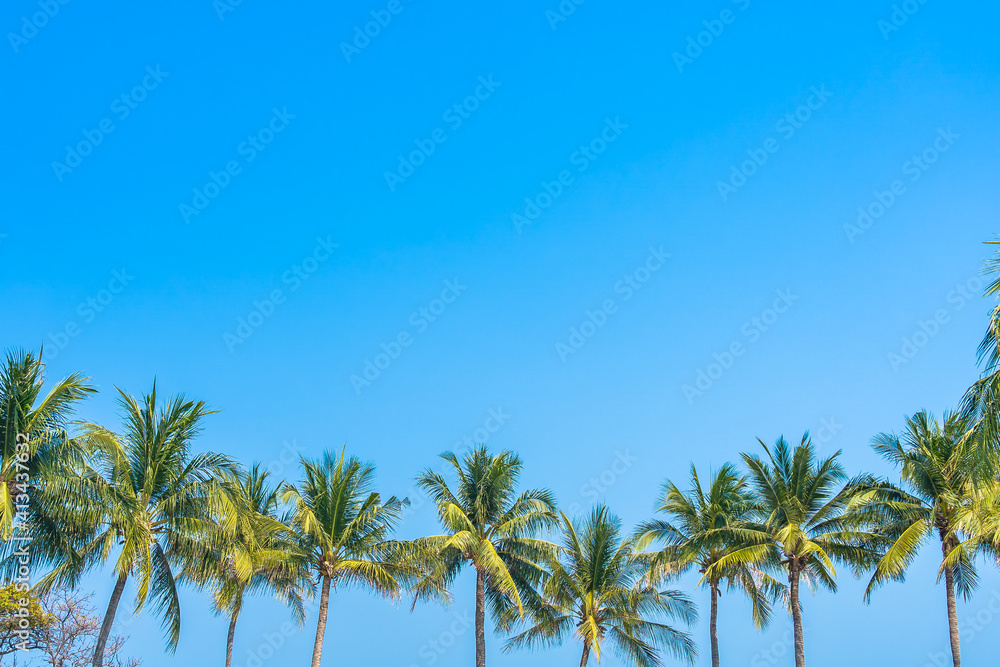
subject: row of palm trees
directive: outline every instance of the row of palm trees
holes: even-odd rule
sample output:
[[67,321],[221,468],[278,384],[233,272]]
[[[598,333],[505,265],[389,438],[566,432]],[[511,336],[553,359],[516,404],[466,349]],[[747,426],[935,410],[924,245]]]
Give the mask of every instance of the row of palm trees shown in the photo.
[[[126,586],[136,588],[136,614],[149,604],[163,622],[168,648],[175,648],[180,638],[181,614],[178,587],[186,583],[209,591],[215,612],[229,617],[226,665],[231,664],[238,618],[248,595],[264,593],[278,597],[302,624],[307,599],[319,595],[312,666],[320,666],[331,595],[339,588],[358,584],[388,598],[449,599],[451,585],[466,565],[476,574],[475,635],[477,667],[485,666],[487,608],[499,632],[510,635],[504,650],[550,646],[572,636],[582,643],[581,666],[609,646],[632,665],[660,665],[664,654],[693,662],[697,647],[684,626],[698,618],[693,600],[666,584],[695,568],[710,598],[710,644],[713,667],[720,665],[717,614],[722,589],[739,590],[750,600],[754,625],[766,627],[776,603],[786,607],[793,620],[795,665],[805,662],[800,599],[802,584],[837,590],[836,564],[870,579],[864,598],[887,581],[902,580],[922,544],[935,538],[940,544],[954,666],[961,665],[955,595],[970,596],[976,585],[976,561],[983,555],[996,564],[1000,542],[1000,487],[995,449],[966,412],[947,415],[942,425],[923,411],[909,419],[902,434],[880,434],[872,446],[901,472],[899,484],[864,474],[849,479],[836,454],[821,460],[807,436],[794,448],[782,438],[758,454],[742,454],[742,469],[726,463],[703,483],[694,465],[686,489],[666,481],[657,504],[657,517],[628,532],[609,509],[599,505],[580,521],[561,513],[550,490],[519,490],[522,462],[514,453],[475,448],[463,456],[443,454],[453,479],[428,468],[416,481],[436,506],[443,534],[406,541],[392,538],[408,500],[381,496],[373,487],[375,467],[343,452],[301,461],[301,479],[296,484],[274,481],[257,463],[246,470],[222,454],[191,452],[209,408],[179,395],[161,400],[155,387],[140,398],[118,390],[123,425],[117,433],[94,423],[77,422],[70,437],[72,407],[95,390],[82,375],[72,375],[42,396],[42,362],[29,352],[11,352],[0,372],[1,417],[4,428],[0,528],[9,555],[16,529],[31,532],[34,562],[50,568],[36,588],[76,587],[85,573],[107,565],[116,580],[92,660],[95,667],[104,666],[104,650]],[[17,432],[30,435],[30,503],[17,506]],[[18,559],[4,561],[12,573]]]
[[[209,591],[215,611],[229,617],[226,665],[231,664],[237,622],[247,596],[266,592],[288,605],[297,620],[304,623],[306,599],[320,596],[312,666],[320,666],[331,594],[346,586],[360,585],[386,597],[449,600],[451,586],[466,565],[475,572],[476,667],[485,667],[487,607],[499,632],[510,635],[504,650],[550,646],[572,636],[582,643],[581,666],[609,647],[638,667],[660,665],[664,654],[692,662],[697,648],[689,633],[679,627],[698,618],[693,600],[666,584],[695,568],[710,596],[710,644],[713,667],[720,665],[717,614],[722,589],[740,590],[751,602],[753,623],[765,627],[778,604],[793,617],[795,667],[805,667],[800,587],[837,589],[837,564],[869,579],[864,598],[889,581],[901,581],[924,543],[939,542],[954,667],[962,664],[955,597],[968,598],[977,586],[977,562],[998,563],[1000,543],[1000,305],[979,348],[985,372],[966,394],[961,409],[939,423],[924,411],[911,416],[900,434],[881,434],[872,441],[875,450],[898,469],[898,483],[865,473],[849,478],[836,454],[821,460],[807,435],[794,447],[782,438],[759,453],[742,453],[742,467],[726,463],[703,484],[694,465],[686,489],[667,480],[658,502],[658,517],[626,532],[614,514],[601,505],[579,520],[560,513],[550,490],[519,490],[522,462],[516,454],[476,448],[462,456],[444,453],[453,480],[429,468],[418,476],[418,487],[435,502],[443,534],[406,541],[392,538],[408,500],[382,496],[374,488],[374,467],[342,452],[301,461],[301,479],[295,483],[274,480],[256,464],[246,469],[224,454],[193,453],[192,445],[211,409],[182,395],[159,399],[156,387],[139,398],[119,390],[122,425],[118,431],[72,419],[76,405],[97,390],[81,373],[73,374],[44,392],[42,356],[13,350],[0,369],[0,535],[4,570],[12,579],[20,564],[18,536],[30,535],[33,564],[49,568],[35,588],[76,587],[85,573],[109,566],[116,580],[93,656],[93,667],[104,666],[104,651],[125,587],[136,588],[136,614],[148,604],[161,619],[170,650],[180,641],[181,615],[178,586],[188,584]],[[999,277],[987,288],[987,295],[1000,295]],[[1000,273],[1000,258],[987,267]]]

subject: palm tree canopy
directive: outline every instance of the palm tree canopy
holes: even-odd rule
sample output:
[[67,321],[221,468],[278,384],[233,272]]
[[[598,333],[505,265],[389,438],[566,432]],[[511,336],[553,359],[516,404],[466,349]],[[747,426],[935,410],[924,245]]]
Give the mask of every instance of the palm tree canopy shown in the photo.
[[214,611],[232,616],[240,613],[245,595],[269,592],[290,606],[297,621],[302,624],[305,615],[303,594],[309,583],[308,571],[303,567],[302,555],[294,533],[284,522],[289,517],[281,516],[280,485],[270,484],[270,474],[255,462],[248,471],[241,471],[230,479],[224,479],[229,492],[221,496],[222,506],[215,509],[216,526],[188,560],[181,577],[212,589]]
[[[44,392],[44,364],[41,357],[24,350],[10,350],[0,369],[0,483],[0,539],[7,542],[12,536],[18,480],[29,480],[35,491],[43,493],[45,479],[68,475],[68,470],[83,458],[77,441],[69,437],[67,430],[76,404],[97,390],[81,373],[71,374]],[[42,508],[33,502],[34,523],[45,522],[37,514]]]
[[451,451],[441,455],[455,473],[457,484],[453,492],[442,474],[428,469],[417,478],[418,485],[435,503],[440,521],[447,534],[421,539],[421,544],[440,554],[444,561],[442,578],[444,587],[453,581],[464,563],[469,562],[486,576],[486,595],[495,618],[503,625],[506,620],[522,615],[525,596],[530,594],[544,572],[542,565],[552,554],[553,545],[536,537],[539,533],[558,524],[554,495],[548,489],[517,491],[523,464],[519,457],[508,450],[492,456],[485,447],[477,447],[460,460]]
[[977,577],[973,562],[976,550],[971,544],[962,545],[960,529],[963,519],[969,519],[973,501],[980,486],[994,481],[990,469],[981,465],[981,452],[966,442],[970,434],[970,414],[946,413],[943,426],[924,410],[907,419],[903,434],[883,433],[873,438],[873,449],[900,470],[902,486],[898,487],[882,479],[864,486],[864,493],[860,498],[871,523],[892,541],[878,563],[866,591],[866,600],[875,588],[891,580],[904,581],[906,570],[928,538],[935,532],[950,550],[958,548],[952,563],[957,588],[967,598],[976,587]]
[[[978,349],[978,357],[982,372],[981,376],[967,391],[963,401],[962,412],[981,437],[981,444],[987,448],[994,457],[1000,454],[1000,302],[991,311],[987,329]],[[983,274],[996,276],[986,287],[985,296],[1000,297],[1000,247],[997,253],[985,262]],[[987,245],[1000,245],[1000,240],[987,242]]]
[[422,571],[418,551],[409,543],[391,540],[390,536],[400,520],[408,500],[391,497],[384,501],[374,489],[375,467],[343,452],[339,456],[326,452],[321,460],[302,460],[303,478],[297,487],[287,485],[282,495],[284,500],[292,503],[292,522],[308,565],[321,577],[328,577],[336,584],[349,586],[361,584],[392,598],[398,597],[401,587],[418,578]]
[[201,430],[204,417],[212,413],[202,401],[191,401],[179,394],[159,404],[155,382],[150,393],[138,398],[118,389],[123,425],[120,435],[96,424],[85,423],[83,436],[90,450],[93,463],[82,477],[51,485],[68,512],[66,519],[76,530],[89,532],[76,554],[55,564],[55,569],[39,583],[44,588],[59,584],[74,585],[88,568],[113,558],[113,571],[118,575],[137,579],[136,614],[151,600],[155,612],[161,617],[170,648],[175,648],[180,634],[180,602],[171,563],[196,550],[197,541],[210,532],[215,516],[212,509],[225,503],[226,488],[220,480],[232,475],[236,465],[224,455],[209,453],[191,455],[192,442]]
[[[843,467],[838,460],[840,451],[821,461],[806,433],[798,446],[793,449],[782,436],[772,448],[759,440],[767,458],[754,454],[742,454],[759,506],[761,530],[759,540],[767,539],[780,552],[781,564],[803,575],[811,587],[821,586],[836,591],[834,560],[847,565],[858,575],[877,561],[880,536],[867,530],[855,511],[853,502],[863,478],[848,481]],[[708,575],[725,572],[728,568],[750,563],[760,554],[757,544],[727,554],[709,568]]]
[[565,514],[561,514],[563,537],[559,558],[553,558],[542,587],[540,603],[532,605],[531,616],[534,625],[509,640],[505,649],[554,645],[572,634],[584,643],[586,652],[593,651],[600,662],[605,643],[610,644],[621,658],[640,667],[649,667],[662,664],[660,652],[664,650],[673,656],[693,663],[696,653],[695,645],[689,634],[664,623],[663,619],[674,619],[690,624],[698,618],[694,605],[684,594],[674,591],[660,591],[649,583],[647,566],[638,547],[639,537],[622,538],[620,519],[598,505],[581,525],[574,524]]
[[[766,572],[778,566],[775,551],[762,536],[762,527],[753,521],[761,513],[749,485],[732,464],[727,463],[712,475],[709,489],[703,489],[696,467],[692,464],[689,488],[686,493],[669,480],[664,484],[656,509],[669,518],[646,521],[637,530],[642,548],[656,540],[665,546],[649,558],[649,566],[654,578],[676,576],[694,567],[702,574],[701,584],[716,587],[724,580],[728,587],[742,590],[751,599],[754,623],[759,627],[767,626],[771,613],[771,601],[783,595],[785,587]],[[727,555],[742,549],[745,558],[727,568],[714,568],[712,576],[708,576],[709,569]]]

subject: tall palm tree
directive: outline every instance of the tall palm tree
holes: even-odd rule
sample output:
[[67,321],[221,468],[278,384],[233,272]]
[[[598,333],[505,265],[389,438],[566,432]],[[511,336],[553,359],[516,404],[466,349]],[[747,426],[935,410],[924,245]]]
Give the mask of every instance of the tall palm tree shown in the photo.
[[523,464],[518,456],[508,450],[493,456],[483,445],[472,450],[461,461],[451,451],[440,455],[454,470],[457,482],[454,493],[441,473],[428,469],[416,478],[418,487],[424,490],[436,504],[438,517],[447,534],[421,539],[421,543],[440,554],[444,562],[443,580],[446,586],[455,579],[465,564],[471,565],[476,574],[475,624],[476,638],[476,667],[485,667],[485,609],[488,602],[494,617],[503,629],[515,618],[523,616],[523,597],[530,595],[544,573],[543,563],[551,557],[555,546],[536,537],[541,531],[558,525],[554,496],[549,490],[528,490],[518,494],[517,487]]
[[234,466],[227,457],[212,453],[192,455],[191,445],[209,411],[203,401],[192,401],[179,394],[159,404],[155,382],[150,393],[137,398],[119,389],[119,404],[123,414],[123,428],[119,434],[95,424],[84,424],[84,437],[92,451],[94,465],[79,483],[60,484],[56,491],[75,516],[76,525],[87,525],[92,533],[79,550],[78,558],[57,563],[55,569],[39,582],[42,589],[61,584],[74,585],[88,568],[112,560],[116,581],[94,650],[93,667],[103,667],[105,646],[126,584],[132,578],[136,583],[136,615],[149,600],[162,618],[169,649],[175,650],[180,634],[180,602],[171,563],[184,557],[212,522],[212,508],[220,505],[225,491],[219,479],[232,473]]
[[73,373],[54,385],[44,394],[44,367],[40,354],[36,356],[24,350],[10,350],[0,368],[0,476],[0,540],[7,541],[12,537],[17,509],[15,500],[21,493],[22,482],[27,481],[27,486],[34,491],[44,487],[45,478],[63,475],[68,467],[81,460],[81,452],[77,441],[69,437],[66,430],[77,403],[97,390],[81,373]]
[[215,511],[217,523],[200,549],[195,552],[180,577],[213,590],[213,605],[215,613],[227,615],[230,619],[226,650],[226,667],[231,667],[236,625],[247,594],[270,593],[289,606],[300,626],[304,620],[303,594],[309,583],[309,577],[299,557],[297,540],[280,516],[279,485],[271,485],[268,480],[269,474],[256,463],[248,471],[239,473],[231,481],[231,492],[222,496],[223,506]]
[[800,597],[800,585],[803,580],[813,588],[820,585],[832,591],[837,589],[834,561],[849,565],[857,576],[877,561],[878,535],[866,531],[854,516],[852,501],[857,496],[857,482],[848,483],[843,467],[838,461],[840,451],[822,461],[818,459],[807,433],[793,450],[781,436],[772,449],[758,439],[766,454],[766,459],[754,454],[742,454],[761,512],[761,530],[747,533],[753,543],[722,557],[707,569],[706,576],[710,577],[736,567],[754,562],[760,557],[760,541],[766,541],[777,553],[788,580],[788,601],[793,622],[795,666],[804,667],[805,659]]
[[327,451],[321,460],[302,460],[303,479],[297,487],[285,486],[283,500],[292,502],[292,526],[296,530],[307,567],[315,573],[320,590],[320,601],[312,661],[312,667],[320,667],[331,589],[341,585],[360,584],[382,595],[395,599],[400,595],[401,589],[420,577],[423,565],[410,544],[389,539],[409,501],[392,496],[384,501],[373,489],[375,467],[354,457],[347,458],[343,451],[339,457]]
[[693,663],[696,656],[695,644],[689,634],[664,623],[664,619],[678,619],[689,625],[697,619],[696,606],[683,594],[676,591],[660,591],[647,579],[648,564],[640,550],[638,537],[622,538],[621,521],[602,506],[596,506],[581,527],[575,525],[565,514],[561,514],[563,532],[562,558],[554,558],[541,589],[541,600],[532,606],[532,626],[509,640],[504,649],[558,644],[568,635],[574,634],[583,644],[580,666],[585,667],[592,651],[599,662],[606,641],[621,658],[639,667],[661,666],[660,650],[665,650],[675,657]]
[[[657,511],[669,516],[667,520],[652,520],[641,525],[638,530],[644,544],[656,540],[665,544],[665,548],[655,554],[650,563],[652,573],[678,575],[694,567],[703,575],[701,583],[709,588],[711,602],[710,625],[710,641],[713,667],[720,667],[717,629],[718,603],[723,583],[729,590],[736,589],[745,593],[752,603],[752,616],[756,626],[761,629],[768,624],[771,613],[771,602],[784,594],[784,586],[768,574],[766,570],[776,568],[775,552],[766,541],[753,539],[758,535],[759,527],[751,523],[759,512],[746,479],[740,475],[732,464],[727,463],[715,473],[707,490],[703,489],[696,468],[692,464],[689,490],[685,493],[669,480],[663,485]],[[722,557],[744,548],[745,558],[728,569],[712,568]]]
[[963,539],[962,526],[973,521],[975,501],[982,496],[978,491],[991,485],[996,479],[978,461],[977,451],[966,444],[969,431],[969,415],[946,414],[943,426],[924,410],[907,419],[904,434],[883,433],[873,438],[873,449],[901,470],[902,489],[884,481],[869,485],[864,498],[876,526],[893,540],[878,563],[865,593],[866,601],[875,588],[890,580],[901,580],[923,544],[934,535],[940,543],[952,655],[954,667],[961,665],[959,630],[956,607],[956,590],[968,599],[979,580],[973,563],[980,544]]

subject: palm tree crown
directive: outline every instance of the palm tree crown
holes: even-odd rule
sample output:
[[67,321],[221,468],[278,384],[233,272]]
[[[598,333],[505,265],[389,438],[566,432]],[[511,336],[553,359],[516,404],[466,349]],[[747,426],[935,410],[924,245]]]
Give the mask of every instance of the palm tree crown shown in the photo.
[[[852,501],[858,492],[856,483],[845,484],[847,476],[838,459],[840,452],[822,460],[818,459],[807,433],[793,450],[783,438],[779,438],[772,449],[758,439],[765,452],[766,460],[755,454],[742,454],[761,512],[761,529],[752,541],[766,543],[778,551],[776,555],[788,576],[789,604],[793,619],[796,667],[805,667],[799,586],[802,579],[812,588],[822,586],[834,592],[837,587],[834,560],[847,565],[858,575],[877,560],[877,535],[865,531],[852,512]],[[730,568],[760,558],[760,544],[752,544],[723,557],[707,569],[707,576],[722,574]]]
[[[44,365],[40,357],[23,350],[9,351],[0,369],[0,477],[0,539],[6,542],[12,537],[17,509],[15,500],[28,485],[37,492],[44,493],[46,479],[64,476],[83,459],[77,440],[69,438],[66,430],[76,404],[96,390],[82,374],[75,373],[55,384],[47,393],[43,395]],[[35,497],[32,508],[36,514],[32,521],[36,526],[47,523],[37,515],[43,499]]]
[[[760,527],[751,523],[760,512],[746,479],[739,475],[735,467],[727,463],[714,474],[707,490],[702,488],[697,469],[692,465],[689,489],[686,493],[669,481],[664,484],[657,509],[669,518],[649,521],[638,527],[644,543],[656,540],[666,545],[650,561],[652,575],[678,575],[694,567],[702,574],[702,584],[709,586],[711,598],[710,634],[713,667],[718,667],[717,607],[723,581],[729,589],[735,588],[745,593],[752,603],[752,618],[759,629],[766,626],[770,618],[772,601],[783,594],[785,587],[768,574],[767,570],[777,567],[775,552],[760,536]],[[744,555],[725,568],[714,567],[720,560],[738,550]]]
[[225,492],[218,480],[232,473],[235,465],[225,456],[208,452],[191,456],[191,443],[201,430],[204,417],[211,413],[202,401],[195,402],[178,395],[159,405],[155,383],[150,393],[138,399],[119,389],[119,403],[123,413],[123,429],[120,435],[96,424],[85,424],[84,437],[92,453],[93,465],[81,478],[58,485],[74,526],[86,526],[90,534],[73,558],[65,559],[41,582],[43,588],[62,583],[73,585],[88,568],[112,558],[117,581],[95,649],[94,666],[103,666],[103,650],[126,582],[134,577],[137,585],[135,613],[139,613],[149,599],[162,620],[170,649],[176,648],[180,633],[180,602],[171,563],[184,557],[212,525],[212,508],[219,505]]
[[890,580],[903,580],[906,571],[927,539],[936,533],[942,549],[942,571],[945,578],[954,666],[961,664],[955,598],[956,590],[968,599],[979,580],[973,563],[980,546],[975,540],[963,540],[962,525],[975,515],[974,508],[980,489],[994,486],[995,478],[992,468],[981,464],[988,459],[970,441],[970,415],[946,414],[943,426],[924,410],[908,418],[905,432],[901,435],[883,433],[873,438],[873,449],[900,469],[902,489],[882,480],[866,485],[865,504],[872,523],[890,539],[891,543],[878,562],[865,593],[866,601],[875,588]]
[[605,645],[609,643],[621,658],[640,667],[650,667],[662,664],[660,651],[665,650],[673,656],[693,663],[696,653],[695,645],[689,634],[664,623],[659,619],[678,619],[685,623],[692,623],[697,617],[694,605],[687,597],[676,591],[659,591],[648,579],[648,564],[638,548],[640,537],[622,538],[621,521],[602,506],[597,506],[580,527],[562,513],[563,541],[560,559],[553,559],[541,590],[540,604],[531,603],[533,626],[511,639],[505,649],[555,644],[572,634],[583,643],[581,667],[586,665],[592,651],[599,662]]
[[520,458],[508,450],[494,456],[484,447],[477,447],[460,460],[451,451],[440,455],[454,471],[458,483],[453,493],[443,475],[428,469],[418,477],[418,485],[435,501],[439,519],[447,534],[422,539],[420,543],[440,554],[444,562],[443,580],[446,585],[455,579],[464,564],[469,563],[476,572],[476,643],[477,667],[485,666],[485,607],[488,603],[497,622],[504,628],[523,614],[524,596],[530,596],[544,573],[543,563],[551,556],[555,545],[535,537],[542,531],[558,524],[553,493],[547,490],[517,491],[522,465]]
[[306,566],[316,574],[321,591],[319,613],[312,665],[320,667],[331,587],[361,585],[391,598],[398,597],[402,587],[416,580],[423,572],[416,550],[409,544],[388,539],[400,519],[407,500],[391,497],[384,501],[373,489],[375,467],[343,453],[338,457],[327,451],[321,461],[302,460],[303,478],[298,486],[286,486],[282,498],[292,503],[292,522]]
[[291,607],[294,616],[301,626],[305,615],[303,594],[309,583],[308,572],[303,566],[294,533],[281,521],[278,485],[269,484],[269,473],[255,463],[248,471],[239,473],[226,481],[229,492],[221,497],[223,504],[215,513],[217,524],[187,564],[181,577],[212,591],[214,612],[230,617],[226,663],[227,667],[231,664],[236,623],[244,604],[245,595],[268,592]]
[[[986,332],[978,348],[978,355],[982,373],[980,377],[967,391],[964,398],[962,409],[964,416],[975,428],[980,439],[980,444],[988,449],[993,458],[1000,454],[1000,302],[991,311]],[[985,262],[984,273],[997,275],[986,287],[985,296],[1000,297],[1000,247],[997,253]],[[988,241],[987,245],[1000,246],[1000,240]]]

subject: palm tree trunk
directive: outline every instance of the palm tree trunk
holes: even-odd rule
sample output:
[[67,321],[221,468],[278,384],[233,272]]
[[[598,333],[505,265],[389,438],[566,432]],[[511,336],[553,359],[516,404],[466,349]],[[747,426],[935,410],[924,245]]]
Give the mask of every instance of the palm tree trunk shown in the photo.
[[590,645],[585,641],[581,660],[580,667],[586,667],[589,657],[590,649]]
[[795,658],[795,667],[805,667],[804,643],[800,601],[799,600],[799,585],[800,573],[796,567],[790,564],[790,602],[793,621],[794,646]]
[[475,620],[476,644],[476,667],[486,667],[485,633],[485,573],[477,568],[476,597]]
[[93,667],[103,667],[104,663],[104,659],[105,647],[108,640],[115,617],[118,605],[126,584],[127,578],[127,574],[120,574],[117,581],[110,600],[108,606],[96,644],[92,663]]
[[961,667],[961,661],[959,631],[957,616],[954,577],[952,567],[945,568],[945,575],[947,591],[947,606],[950,635],[950,640],[954,667]]
[[226,667],[231,667],[234,644],[235,631],[239,612],[235,611],[232,615],[228,633],[226,656]]
[[719,667],[720,663],[717,629],[718,603],[718,597],[719,593],[716,582],[711,582],[711,601],[710,624],[710,635],[712,662],[712,667]]
[[320,603],[318,614],[317,631],[314,646],[312,661],[312,667],[320,667],[323,644],[327,620],[331,580],[329,576],[323,575]]

